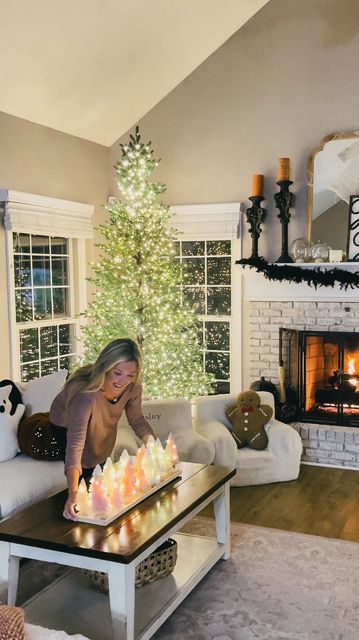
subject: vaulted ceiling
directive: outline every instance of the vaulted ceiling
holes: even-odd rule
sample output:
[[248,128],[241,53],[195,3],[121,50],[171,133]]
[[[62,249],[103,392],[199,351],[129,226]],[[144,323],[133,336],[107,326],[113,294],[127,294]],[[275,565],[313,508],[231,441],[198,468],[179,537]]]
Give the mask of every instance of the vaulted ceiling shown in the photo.
[[130,128],[257,12],[269,0],[0,0],[0,21],[1,27],[0,50],[0,111],[92,141],[109,146]]

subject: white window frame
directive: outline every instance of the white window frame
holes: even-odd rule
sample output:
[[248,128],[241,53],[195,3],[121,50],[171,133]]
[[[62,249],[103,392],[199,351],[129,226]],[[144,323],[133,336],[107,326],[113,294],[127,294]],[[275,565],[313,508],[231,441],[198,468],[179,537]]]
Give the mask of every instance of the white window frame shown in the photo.
[[[87,307],[87,293],[84,285],[86,276],[86,240],[93,240],[93,229],[90,221],[95,209],[92,205],[11,190],[0,190],[0,201],[3,207],[6,248],[9,320],[10,354],[10,369],[12,379],[20,380],[20,330],[25,328],[47,326],[70,322],[75,325],[75,338],[78,356],[81,356],[81,344],[78,339],[80,335],[80,325],[85,321],[79,316]],[[13,232],[67,238],[69,242],[69,315],[52,319],[22,323],[16,322],[14,271],[13,238]]]
[[[170,207],[171,218],[169,224],[179,231],[178,241],[199,241],[208,240],[212,241],[231,240],[231,252],[232,256],[231,277],[231,316],[223,316],[224,321],[229,321],[230,327],[230,393],[238,393],[242,388],[241,338],[242,334],[242,282],[240,269],[235,265],[235,261],[241,258],[241,229],[244,206],[241,202],[229,203],[204,204],[192,205],[178,205]],[[206,316],[206,320],[220,321],[222,316]]]

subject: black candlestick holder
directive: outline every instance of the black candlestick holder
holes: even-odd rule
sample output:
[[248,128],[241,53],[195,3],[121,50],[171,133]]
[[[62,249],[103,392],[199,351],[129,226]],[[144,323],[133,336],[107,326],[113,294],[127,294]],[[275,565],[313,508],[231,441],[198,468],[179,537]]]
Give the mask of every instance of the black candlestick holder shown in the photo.
[[292,263],[293,261],[288,252],[288,226],[291,216],[290,209],[293,205],[294,196],[289,190],[289,187],[294,183],[289,180],[279,180],[276,184],[280,187],[280,191],[274,195],[276,206],[279,210],[278,217],[282,226],[282,241],[281,256],[275,261],[278,263]]
[[260,226],[263,221],[265,217],[266,210],[261,207],[261,203],[264,198],[261,196],[253,196],[249,197],[253,204],[251,207],[246,210],[246,217],[249,224],[249,232],[252,238],[252,251],[250,259],[259,259],[258,250],[258,240],[262,230]]

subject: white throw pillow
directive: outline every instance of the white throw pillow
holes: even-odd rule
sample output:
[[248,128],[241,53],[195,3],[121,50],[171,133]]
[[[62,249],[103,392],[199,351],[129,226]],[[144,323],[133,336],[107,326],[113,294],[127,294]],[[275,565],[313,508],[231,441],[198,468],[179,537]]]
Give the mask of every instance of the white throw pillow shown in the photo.
[[46,376],[29,381],[22,392],[22,397],[25,408],[25,413],[26,417],[35,414],[33,413],[49,412],[52,401],[62,388],[66,379],[68,371],[65,369],[61,369],[61,370]]
[[11,416],[12,405],[9,397],[12,390],[12,385],[7,385],[0,388],[0,463],[15,457],[19,450],[17,436],[18,425],[23,414],[25,408],[23,404],[18,404],[14,413]]

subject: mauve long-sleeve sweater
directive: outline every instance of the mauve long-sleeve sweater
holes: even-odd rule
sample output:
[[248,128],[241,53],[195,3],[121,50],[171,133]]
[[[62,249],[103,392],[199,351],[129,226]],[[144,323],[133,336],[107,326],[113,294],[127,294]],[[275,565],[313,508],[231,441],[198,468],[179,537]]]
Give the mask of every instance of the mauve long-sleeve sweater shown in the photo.
[[143,415],[141,406],[142,388],[139,383],[131,383],[126,389],[115,404],[107,400],[101,391],[88,391],[79,393],[67,404],[67,399],[70,385],[65,385],[64,389],[56,396],[51,405],[49,417],[51,423],[59,427],[65,427],[67,431],[67,443],[65,461],[65,471],[70,467],[76,467],[81,473],[83,468],[92,468],[106,460],[110,456],[115,443],[119,418],[125,409],[128,422],[138,437],[143,438],[146,434],[153,435],[153,431]]

